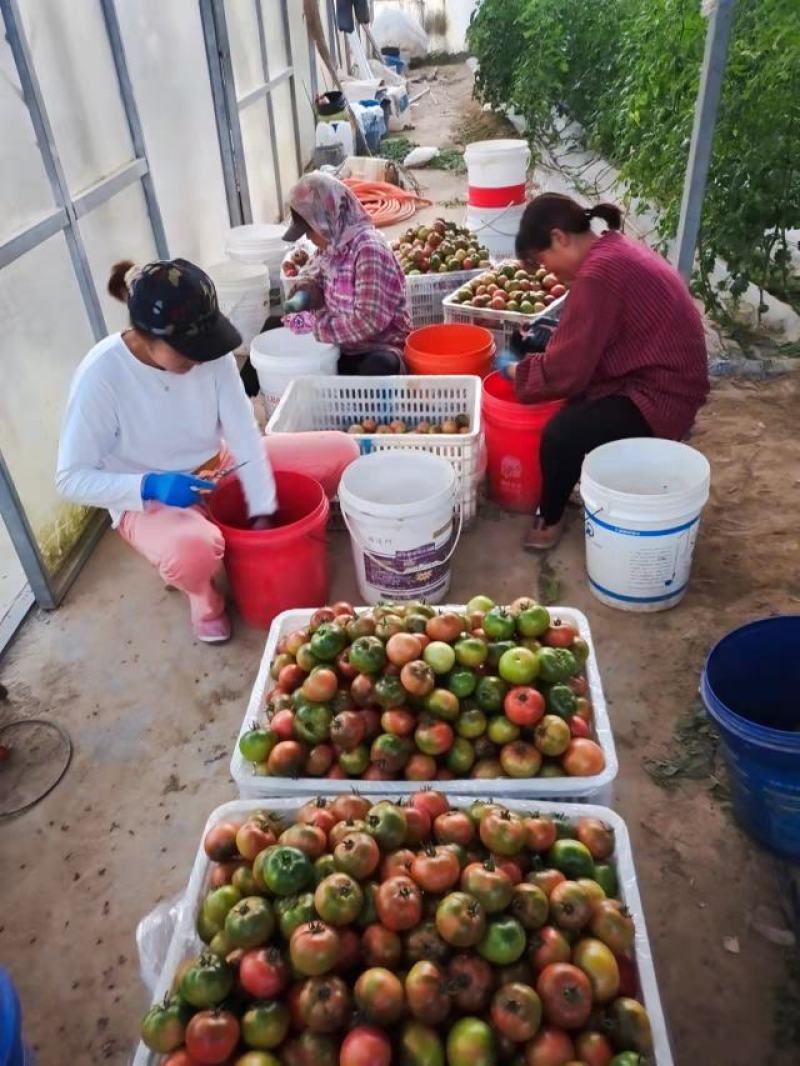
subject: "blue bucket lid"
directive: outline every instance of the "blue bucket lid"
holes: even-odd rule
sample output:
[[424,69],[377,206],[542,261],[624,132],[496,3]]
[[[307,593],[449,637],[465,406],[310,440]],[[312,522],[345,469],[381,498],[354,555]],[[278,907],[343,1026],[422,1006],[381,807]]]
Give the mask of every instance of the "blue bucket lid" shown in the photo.
[[20,1005],[16,990],[10,975],[6,970],[0,967],[0,1066],[23,1066],[24,1062],[23,1055],[21,1026],[22,1022]]

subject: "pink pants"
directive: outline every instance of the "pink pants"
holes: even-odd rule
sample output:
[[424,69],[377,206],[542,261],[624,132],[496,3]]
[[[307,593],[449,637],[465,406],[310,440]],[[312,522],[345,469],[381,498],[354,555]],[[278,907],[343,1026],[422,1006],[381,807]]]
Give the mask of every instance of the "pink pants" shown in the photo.
[[184,592],[189,600],[192,623],[196,624],[210,621],[220,616],[225,608],[224,598],[214,585],[214,578],[221,571],[225,545],[223,535],[199,508],[180,509],[153,503],[143,512],[125,512],[118,527],[118,532],[130,545],[156,567],[164,582]]

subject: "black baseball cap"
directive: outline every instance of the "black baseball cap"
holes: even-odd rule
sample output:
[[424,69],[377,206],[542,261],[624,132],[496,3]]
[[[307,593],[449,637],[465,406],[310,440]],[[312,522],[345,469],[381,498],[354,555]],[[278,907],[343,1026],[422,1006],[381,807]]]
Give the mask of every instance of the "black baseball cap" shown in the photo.
[[243,341],[239,332],[219,310],[215,287],[210,277],[197,266],[183,259],[148,263],[132,280],[129,287],[128,307],[132,324],[143,332],[164,341],[181,354],[198,363],[213,361],[237,349]]
[[291,223],[289,227],[285,232],[283,236],[283,241],[289,243],[293,243],[297,241],[308,233],[310,227],[300,214],[291,208]]

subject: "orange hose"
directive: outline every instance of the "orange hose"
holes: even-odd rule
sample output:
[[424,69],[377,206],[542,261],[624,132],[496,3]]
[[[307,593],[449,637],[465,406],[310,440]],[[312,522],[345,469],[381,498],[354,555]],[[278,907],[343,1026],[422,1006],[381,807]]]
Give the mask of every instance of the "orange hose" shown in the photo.
[[362,204],[374,223],[378,227],[386,226],[406,221],[412,217],[419,208],[429,206],[432,202],[386,182],[370,182],[353,179],[345,179],[345,183],[351,189]]

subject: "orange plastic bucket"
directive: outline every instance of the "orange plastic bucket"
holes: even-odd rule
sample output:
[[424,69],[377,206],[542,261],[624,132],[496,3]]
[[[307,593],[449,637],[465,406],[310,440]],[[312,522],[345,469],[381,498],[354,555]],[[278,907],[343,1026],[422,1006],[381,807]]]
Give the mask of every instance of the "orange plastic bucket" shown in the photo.
[[503,375],[494,371],[483,382],[482,414],[487,452],[488,481],[491,498],[503,508],[514,511],[532,513],[538,505],[541,497],[542,479],[539,457],[541,438],[545,426],[564,404],[564,399],[535,404],[523,404],[516,400],[513,384]]
[[247,511],[241,483],[234,475],[224,479],[209,498],[209,514],[225,536],[225,566],[235,604],[244,622],[258,628],[266,628],[275,616],[285,610],[324,605],[328,597],[328,570],[326,528],[330,505],[324,490],[318,481],[304,474],[276,471],[275,478],[279,507],[274,519],[275,527],[267,530],[252,530],[246,527]]
[[494,338],[491,332],[485,328],[467,324],[445,324],[427,326],[414,331],[408,337],[405,350],[405,360],[410,373],[428,375],[472,374],[484,377],[489,373],[495,350]]

